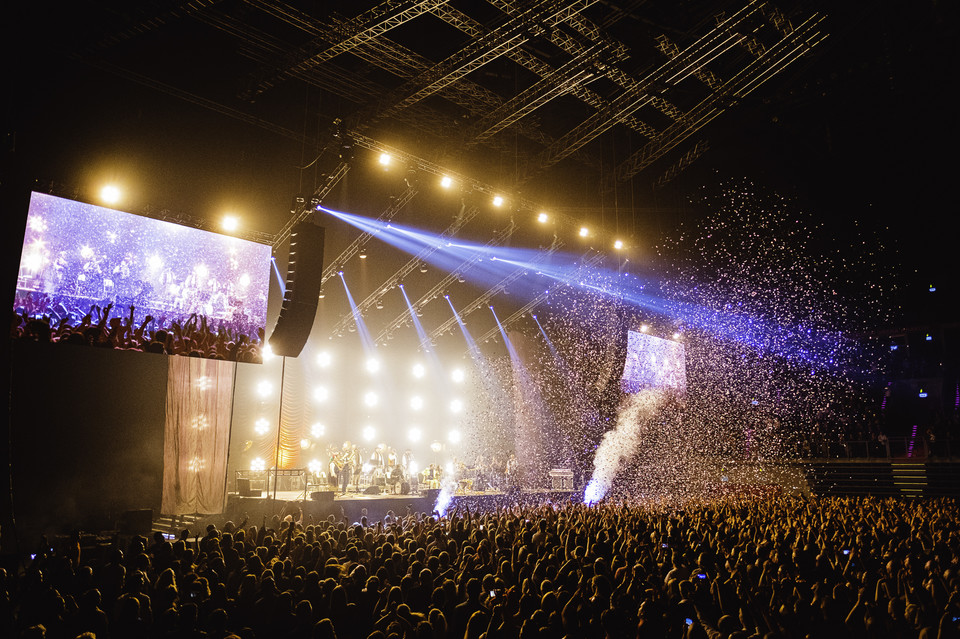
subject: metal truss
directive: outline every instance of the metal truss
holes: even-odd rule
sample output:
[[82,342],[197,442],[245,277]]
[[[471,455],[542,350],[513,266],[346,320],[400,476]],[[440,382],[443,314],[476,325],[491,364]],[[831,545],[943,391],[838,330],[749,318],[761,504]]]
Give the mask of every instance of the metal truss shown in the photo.
[[346,174],[350,167],[346,162],[340,162],[332,173],[327,174],[322,183],[310,198],[299,198],[296,209],[293,215],[279,232],[274,236],[273,243],[274,251],[281,243],[288,238],[294,226],[299,223],[308,219],[315,214],[317,205],[327,196]]
[[[408,80],[426,72],[434,63],[420,54],[394,42],[384,35],[351,49],[351,54],[402,79]],[[335,16],[324,22],[320,22],[311,16],[277,0],[246,0],[249,4],[316,37],[331,40],[335,39],[344,22]],[[489,113],[500,108],[504,101],[499,95],[465,78],[446,87],[440,93],[442,97],[476,115]],[[414,119],[407,109],[392,115],[395,119],[412,125],[421,130],[426,129],[436,133],[436,123],[444,121],[441,116],[425,108],[420,104]],[[555,140],[535,126],[520,122],[515,125],[515,130],[525,137],[544,146],[548,146]],[[356,103],[371,102],[387,90],[380,88],[365,91],[365,97],[354,99]],[[577,155],[578,160],[590,166],[599,167],[601,162],[590,154],[582,153]],[[487,144],[501,151],[515,152],[514,147],[488,138]],[[333,81],[320,85],[314,81],[318,85],[335,92],[339,89]],[[448,139],[461,139],[461,132],[446,131]],[[338,79],[342,75],[335,72],[331,79]],[[322,70],[314,69],[311,77]]]
[[[505,330],[511,325],[522,318],[526,314],[530,313],[548,299],[550,294],[558,288],[570,285],[563,283],[558,283],[548,288],[544,293],[539,295],[517,310],[505,319],[500,321],[499,326],[490,329],[476,340],[478,342],[483,342],[488,340],[500,332],[501,327]],[[583,261],[582,267],[589,267],[595,265],[603,259],[603,255],[598,253]]]
[[420,251],[395,273],[384,281],[378,288],[360,303],[356,306],[356,311],[351,310],[341,318],[332,330],[333,335],[341,334],[351,321],[358,320],[388,292],[402,282],[404,278],[415,270],[431,255],[442,248],[444,244],[443,240],[455,236],[459,230],[477,215],[479,211],[479,207],[469,207],[460,214],[454,221],[439,237],[437,245],[426,247]]
[[[480,38],[485,32],[484,26],[466,14],[447,5],[441,5],[434,10],[433,14],[473,38]],[[522,49],[515,49],[506,54],[511,60],[538,75],[542,77],[553,73],[553,67]],[[604,97],[585,87],[579,85],[572,88],[570,93],[586,104],[600,111],[610,111],[609,103]],[[554,29],[551,36],[553,42],[575,57],[583,52],[583,46],[573,38],[567,37],[558,29]],[[624,124],[649,139],[657,134],[654,128],[628,114],[621,120]],[[580,16],[572,16],[569,21],[574,24]]]
[[[468,271],[483,258],[476,256],[464,261],[449,273],[439,282],[416,301],[410,305],[414,312],[419,312],[426,304],[442,295],[447,288],[462,280],[462,275]],[[409,310],[405,310],[383,329],[373,342],[378,343],[383,343],[392,337],[393,332],[409,322]],[[516,228],[515,223],[511,220],[510,224],[491,239],[483,246],[488,247],[498,246],[509,240]]]
[[390,30],[431,11],[436,6],[448,0],[421,0],[413,2],[396,0],[387,0],[339,26],[340,37],[330,46],[316,53],[318,42],[310,42],[295,53],[293,63],[270,78],[262,80],[253,91],[260,93],[276,84],[280,81],[316,67],[333,58],[373,40]]
[[[757,0],[753,0],[744,8],[721,21],[716,27],[686,48],[679,56],[670,60],[641,80],[637,80],[618,73],[617,77],[633,86],[611,101],[610,110],[597,112],[558,140],[535,159],[533,164],[526,166],[520,183],[567,157],[570,152],[580,148],[612,127],[624,117],[647,105],[657,106],[662,110],[673,111],[674,107],[651,91],[655,86],[670,86],[678,83],[703,66],[735,46],[742,37],[733,30],[739,24],[758,11]],[[675,121],[671,128],[683,122],[682,114],[673,113]],[[662,132],[655,139],[663,137]]]
[[661,188],[671,181],[706,152],[710,146],[708,140],[699,140],[696,144],[681,157],[677,162],[672,165],[662,174],[658,178],[652,185],[655,190]]
[[358,114],[358,122],[371,121],[412,105],[454,83],[477,69],[519,47],[535,35],[560,23],[599,0],[537,0],[534,4],[495,30],[484,33],[445,60],[435,65],[419,76],[406,82],[378,103]]
[[630,179],[722,113],[731,104],[731,100],[740,100],[818,45],[828,36],[818,30],[825,17],[819,14],[814,14],[790,32],[758,58],[752,61],[736,75],[722,84],[718,91],[713,93],[686,114],[683,119],[676,122],[658,137],[637,151],[618,166],[614,178],[622,182]]
[[[364,232],[356,238],[323,270],[321,278],[321,286],[343,268],[348,261],[355,255],[374,237],[376,233]],[[392,203],[376,220],[380,222],[390,222],[418,192],[418,187],[410,186],[400,195]]]

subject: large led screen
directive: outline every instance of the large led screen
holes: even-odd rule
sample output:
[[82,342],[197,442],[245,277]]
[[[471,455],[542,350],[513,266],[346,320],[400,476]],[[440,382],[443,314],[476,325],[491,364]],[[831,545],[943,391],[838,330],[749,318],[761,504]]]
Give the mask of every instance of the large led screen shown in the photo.
[[263,244],[40,193],[32,192],[18,276],[14,311],[47,316],[78,325],[95,304],[102,308],[113,302],[116,315],[128,317],[130,306],[134,306],[137,325],[151,315],[158,327],[169,326],[174,320],[183,324],[192,316],[203,317],[214,331],[221,326],[252,337],[266,322],[271,248]]
[[680,393],[684,393],[686,389],[685,360],[685,349],[682,343],[660,338],[636,331],[628,331],[627,340],[627,349],[621,385],[624,391],[631,393],[650,388],[664,388],[673,389]]

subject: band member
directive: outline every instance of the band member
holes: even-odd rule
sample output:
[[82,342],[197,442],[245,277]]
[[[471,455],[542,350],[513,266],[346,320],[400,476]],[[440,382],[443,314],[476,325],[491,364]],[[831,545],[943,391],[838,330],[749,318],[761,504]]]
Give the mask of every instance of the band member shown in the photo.
[[389,447],[387,455],[387,464],[388,468],[393,467],[399,465],[399,459],[396,450]]
[[374,471],[378,470],[378,469],[382,471],[385,463],[384,451],[385,445],[381,443],[372,451],[369,462]]
[[335,488],[338,486],[339,458],[336,448],[331,444],[327,449],[328,462],[327,465],[327,477],[328,485],[332,486]]
[[339,456],[339,470],[338,474],[340,482],[341,494],[347,494],[354,470],[354,453],[357,449],[348,441],[344,444]]
[[415,462],[414,455],[410,449],[406,449],[401,458],[401,464],[406,474],[412,474]]

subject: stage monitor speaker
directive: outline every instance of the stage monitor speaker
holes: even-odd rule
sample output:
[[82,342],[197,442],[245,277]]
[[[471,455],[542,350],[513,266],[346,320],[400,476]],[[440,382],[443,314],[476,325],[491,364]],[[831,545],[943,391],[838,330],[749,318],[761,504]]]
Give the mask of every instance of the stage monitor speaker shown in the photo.
[[250,478],[237,478],[237,485],[236,489],[238,494],[245,495],[250,491]]
[[371,485],[364,490],[364,494],[369,495],[379,495],[381,492],[381,487],[378,485]]
[[333,503],[335,493],[332,491],[318,491],[310,493],[311,500],[324,503]]
[[150,536],[152,528],[152,519],[153,513],[152,509],[142,509],[123,512],[120,516],[118,524],[118,531],[123,534]]
[[324,228],[309,222],[303,222],[294,226],[291,232],[288,265],[283,302],[276,325],[268,341],[274,354],[281,356],[298,357],[312,329],[316,315],[321,284],[324,242]]
[[430,502],[428,506],[432,509],[436,503],[441,489],[426,489],[421,491],[422,495]]
[[402,482],[401,484],[400,493],[405,495],[410,493],[410,484],[407,482]]

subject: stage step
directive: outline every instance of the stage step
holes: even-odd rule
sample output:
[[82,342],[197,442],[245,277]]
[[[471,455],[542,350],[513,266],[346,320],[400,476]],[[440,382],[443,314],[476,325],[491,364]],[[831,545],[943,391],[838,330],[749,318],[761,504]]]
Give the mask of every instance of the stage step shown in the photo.
[[152,528],[153,532],[159,532],[169,535],[175,535],[174,538],[178,538],[181,531],[185,528],[190,530],[192,535],[203,534],[200,528],[202,515],[188,514],[179,516],[163,515],[159,515],[154,519]]
[[926,471],[926,464],[913,462],[892,462],[893,484],[899,488],[902,495],[922,495],[926,490],[928,485]]

